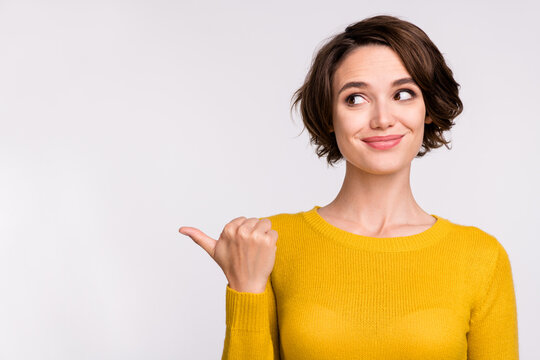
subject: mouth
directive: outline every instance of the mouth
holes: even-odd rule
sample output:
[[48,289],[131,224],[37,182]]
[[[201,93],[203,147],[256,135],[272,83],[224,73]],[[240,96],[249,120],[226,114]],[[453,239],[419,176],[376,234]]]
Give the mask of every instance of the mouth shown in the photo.
[[404,135],[391,135],[389,136],[380,136],[370,137],[362,139],[366,144],[373,148],[383,150],[392,148],[398,144],[399,144]]

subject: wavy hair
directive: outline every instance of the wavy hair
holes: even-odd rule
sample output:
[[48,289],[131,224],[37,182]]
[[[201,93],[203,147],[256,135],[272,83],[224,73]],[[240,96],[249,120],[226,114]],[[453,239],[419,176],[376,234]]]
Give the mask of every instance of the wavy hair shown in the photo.
[[301,87],[293,93],[291,111],[299,106],[304,127],[309,131],[311,145],[316,145],[316,153],[319,158],[325,156],[330,167],[343,158],[339,150],[334,132],[332,130],[333,89],[332,85],[335,72],[341,61],[353,50],[363,45],[376,44],[388,46],[398,54],[408,72],[421,89],[426,109],[426,115],[430,116],[432,122],[424,125],[424,133],[422,146],[416,157],[422,157],[432,149],[444,145],[448,148],[450,141],[445,139],[443,133],[456,124],[452,121],[463,111],[463,105],[458,95],[460,85],[454,80],[452,71],[446,64],[443,56],[424,31],[414,24],[390,15],[377,15],[350,25],[342,32],[329,38],[317,52],[313,59],[309,70]]

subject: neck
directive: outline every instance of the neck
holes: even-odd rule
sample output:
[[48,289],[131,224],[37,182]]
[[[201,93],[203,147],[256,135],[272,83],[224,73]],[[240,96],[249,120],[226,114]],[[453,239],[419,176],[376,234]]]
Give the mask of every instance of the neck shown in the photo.
[[336,198],[326,206],[328,211],[343,219],[349,220],[358,223],[388,225],[402,223],[420,223],[431,216],[420,208],[413,196],[410,184],[410,165],[396,172],[389,174],[374,174],[365,172],[347,162],[345,178],[342,186]]

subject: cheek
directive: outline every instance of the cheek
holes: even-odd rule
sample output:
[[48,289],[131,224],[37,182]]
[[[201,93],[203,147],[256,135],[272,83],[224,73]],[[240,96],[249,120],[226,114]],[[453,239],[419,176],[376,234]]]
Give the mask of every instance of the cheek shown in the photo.
[[424,127],[425,123],[425,110],[422,108],[416,108],[414,109],[410,109],[406,110],[403,114],[402,121],[406,127],[417,133],[419,132],[423,132]]
[[366,115],[361,113],[360,111],[349,111],[351,110],[341,108],[337,110],[334,114],[333,119],[334,128],[339,128],[341,133],[344,135],[350,135],[356,133],[366,126],[367,122]]

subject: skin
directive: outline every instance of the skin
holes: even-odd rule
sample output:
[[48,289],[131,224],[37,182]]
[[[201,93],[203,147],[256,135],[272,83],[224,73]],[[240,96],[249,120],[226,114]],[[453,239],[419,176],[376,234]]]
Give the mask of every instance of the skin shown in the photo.
[[[333,127],[339,148],[346,161],[346,172],[342,186],[337,196],[331,203],[318,209],[318,213],[329,223],[348,232],[373,237],[392,237],[413,235],[426,230],[436,222],[435,218],[421,208],[414,199],[410,184],[410,171],[412,161],[421,148],[424,130],[424,124],[432,121],[426,114],[425,104],[420,88],[415,84],[404,84],[392,87],[391,83],[395,80],[410,76],[398,55],[391,48],[380,45],[366,45],[356,49],[344,58],[335,73],[332,85],[334,90]],[[366,137],[391,135],[405,134],[398,145],[386,150],[374,149],[361,140]],[[348,88],[338,95],[339,88],[351,81],[365,81],[369,86],[365,88]],[[410,94],[407,89],[413,91],[416,96]]]

